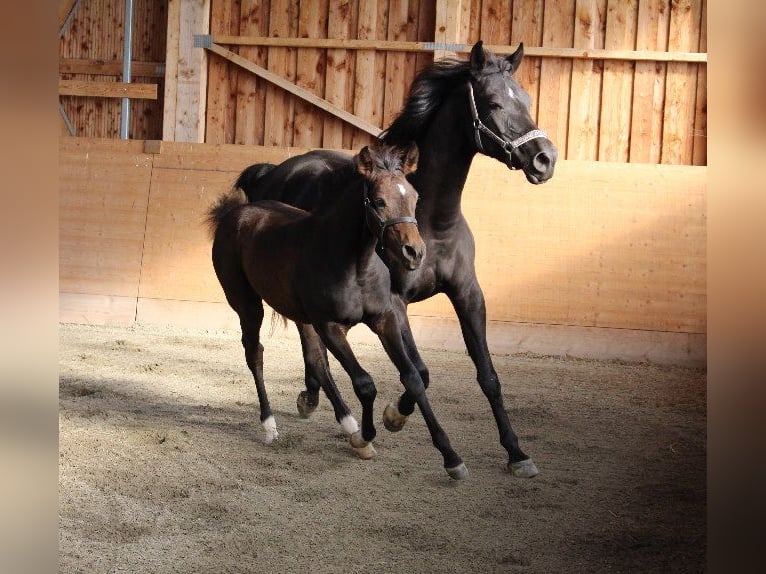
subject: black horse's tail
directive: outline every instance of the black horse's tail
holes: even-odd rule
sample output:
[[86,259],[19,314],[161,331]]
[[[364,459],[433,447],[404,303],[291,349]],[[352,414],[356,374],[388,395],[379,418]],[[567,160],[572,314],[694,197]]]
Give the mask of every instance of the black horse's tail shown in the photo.
[[211,207],[208,212],[206,220],[210,235],[214,237],[219,226],[224,219],[232,210],[247,203],[248,201],[244,193],[240,188],[235,188],[221,196]]
[[246,194],[248,201],[255,201],[260,198],[257,195],[257,182],[265,175],[274,169],[277,165],[268,163],[252,164],[242,171],[234,185],[235,189],[240,189]]

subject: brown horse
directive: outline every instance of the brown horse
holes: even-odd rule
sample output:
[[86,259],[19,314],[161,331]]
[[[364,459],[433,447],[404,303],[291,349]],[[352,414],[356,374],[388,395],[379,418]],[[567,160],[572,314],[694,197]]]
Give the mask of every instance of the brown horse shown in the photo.
[[214,267],[229,304],[239,315],[247,364],[254,376],[267,443],[279,436],[263,382],[263,349],[259,335],[264,316],[263,300],[282,316],[304,325],[311,325],[323,344],[330,350],[351,378],[355,392],[362,405],[362,427],[360,431],[328,373],[321,377],[322,387],[335,408],[335,415],[361,459],[375,455],[371,442],[377,433],[373,423],[373,403],[377,393],[371,376],[359,365],[345,337],[349,327],[364,322],[379,338],[398,371],[407,393],[415,397],[435,444],[444,457],[444,466],[454,479],[468,475],[461,458],[452,449],[427,400],[421,372],[426,371],[412,339],[406,316],[406,306],[398,295],[392,294],[389,270],[376,250],[410,270],[416,270],[423,261],[426,246],[419,234],[415,217],[417,194],[405,177],[416,169],[418,153],[415,143],[404,149],[380,144],[362,149],[339,180],[345,182],[332,203],[311,213],[270,199],[249,203],[240,189],[223,196],[210,211],[209,220],[214,239],[212,253]]

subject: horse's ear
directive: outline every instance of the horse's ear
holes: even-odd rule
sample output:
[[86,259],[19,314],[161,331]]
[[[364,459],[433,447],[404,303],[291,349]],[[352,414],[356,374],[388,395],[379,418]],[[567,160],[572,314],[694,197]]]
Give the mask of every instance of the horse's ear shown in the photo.
[[402,159],[402,172],[406,175],[415,171],[416,171],[419,157],[419,150],[416,143],[412,142],[403,152]]
[[470,63],[472,71],[482,71],[486,63],[486,54],[483,48],[483,41],[479,40],[474,45],[471,51],[470,56]]
[[506,60],[510,63],[513,73],[518,69],[521,63],[524,54],[523,47],[523,42],[520,42],[518,47],[516,51],[508,56],[507,56]]
[[365,145],[356,157],[356,166],[359,173],[366,177],[370,176],[374,170],[374,162],[369,147]]

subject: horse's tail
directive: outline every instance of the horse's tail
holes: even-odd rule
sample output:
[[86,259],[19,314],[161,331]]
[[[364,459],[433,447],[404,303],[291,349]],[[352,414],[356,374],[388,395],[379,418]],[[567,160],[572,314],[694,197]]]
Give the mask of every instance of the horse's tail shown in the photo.
[[235,183],[234,187],[242,190],[247,197],[248,201],[255,201],[259,199],[257,192],[257,184],[260,179],[275,168],[276,164],[264,163],[251,165],[242,171]]
[[240,188],[235,188],[224,194],[212,205],[207,214],[206,222],[211,236],[214,236],[218,228],[227,215],[234,209],[247,203],[247,199],[244,193]]

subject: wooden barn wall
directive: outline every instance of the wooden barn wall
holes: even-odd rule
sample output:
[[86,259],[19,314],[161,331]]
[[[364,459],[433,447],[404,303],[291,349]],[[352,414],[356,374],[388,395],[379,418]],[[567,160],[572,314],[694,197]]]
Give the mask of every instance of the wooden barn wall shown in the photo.
[[[486,295],[491,349],[498,353],[527,351],[554,354],[704,364],[706,323],[706,167],[562,160],[555,177],[543,186],[533,186],[494,160],[482,157],[473,162],[462,204],[477,241],[477,273]],[[206,208],[233,183],[243,165],[255,162],[279,162],[306,149],[295,148],[129,141],[62,138],[60,142],[60,308],[62,321],[85,323],[162,323],[194,328],[238,328],[235,314],[226,304],[210,263],[210,240],[203,222]],[[459,327],[447,298],[440,296],[409,307],[418,342],[425,347],[464,349]],[[351,332],[363,338],[367,330],[362,327]]]
[[[77,3],[70,1],[60,0],[60,8],[64,11],[59,20],[66,18],[67,6],[74,6],[72,17],[60,39],[60,79],[94,82],[122,82],[122,62],[124,47],[125,0],[81,0]],[[132,55],[134,70],[131,81],[138,83],[158,84],[158,99],[132,99],[129,136],[135,139],[162,139],[164,69],[166,53],[167,0],[134,0]],[[60,96],[60,101],[78,137],[119,138],[121,100],[117,98],[74,96]],[[72,73],[71,70],[84,71],[89,73]]]
[[[407,52],[386,50],[385,42],[432,42],[454,23],[455,29],[448,41],[469,45],[482,38],[487,45],[553,49],[706,52],[707,0],[341,0],[204,0],[209,6],[209,31],[211,35],[281,38],[375,40],[375,49],[333,49],[230,45],[226,48],[372,124],[384,129],[399,111],[415,72],[433,60],[432,51]],[[563,57],[528,55],[517,77],[533,98],[533,117],[557,145],[562,159],[697,165],[706,165],[706,63]],[[205,142],[214,143],[360,149],[372,136],[214,54],[208,53],[207,101],[201,112]],[[61,62],[100,63],[100,69],[81,74],[83,67],[62,66],[61,79],[119,81],[117,70],[122,56],[124,0],[81,0],[60,43]],[[163,91],[166,51],[168,0],[135,0],[133,60],[147,76],[136,75],[133,81],[159,84],[157,100],[132,100],[130,137],[137,139],[162,139],[164,114],[184,115],[184,109],[164,108]],[[120,103],[119,99],[62,95],[61,102],[78,136],[118,138]],[[185,40],[208,30],[183,30]],[[169,74],[178,70],[177,62],[168,61]],[[61,6],[74,4],[72,0],[61,0]]]

